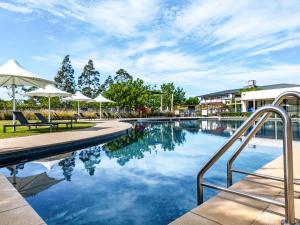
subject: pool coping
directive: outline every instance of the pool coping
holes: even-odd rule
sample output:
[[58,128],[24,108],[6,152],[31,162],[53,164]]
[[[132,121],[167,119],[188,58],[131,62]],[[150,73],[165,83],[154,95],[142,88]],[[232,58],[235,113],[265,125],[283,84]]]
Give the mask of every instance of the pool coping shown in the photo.
[[101,120],[95,120],[95,126],[88,128],[75,130],[56,133],[56,132],[44,134],[29,136],[12,138],[4,139],[0,139],[0,143],[3,147],[0,151],[0,165],[5,166],[11,162],[21,158],[30,157],[34,159],[47,154],[63,153],[67,151],[75,150],[93,145],[97,143],[102,143],[117,137],[128,134],[132,128],[131,124],[114,120],[105,121]]

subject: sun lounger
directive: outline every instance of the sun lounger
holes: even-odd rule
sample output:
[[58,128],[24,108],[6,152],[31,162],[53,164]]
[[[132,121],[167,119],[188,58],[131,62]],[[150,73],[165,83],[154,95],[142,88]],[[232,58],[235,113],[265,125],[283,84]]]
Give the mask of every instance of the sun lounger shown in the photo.
[[94,116],[86,116],[82,113],[79,113],[80,117],[80,119],[96,119],[96,117]]
[[73,127],[72,119],[70,122],[48,122],[48,120],[40,113],[35,113],[36,117],[42,122],[40,123],[48,124],[46,123],[50,124],[60,126],[58,125],[65,124],[67,128],[68,127],[69,127],[70,124],[71,128]]
[[17,127],[21,127],[19,126],[28,127],[30,130],[32,126],[37,128],[39,126],[48,126],[50,130],[51,131],[52,131],[52,127],[56,127],[57,132],[58,130],[58,125],[46,123],[30,123],[25,117],[22,112],[15,111],[17,112],[13,112],[13,113],[20,124],[8,125],[4,125],[3,127],[3,131],[5,134],[7,126],[8,127],[13,127],[15,132],[16,128]]

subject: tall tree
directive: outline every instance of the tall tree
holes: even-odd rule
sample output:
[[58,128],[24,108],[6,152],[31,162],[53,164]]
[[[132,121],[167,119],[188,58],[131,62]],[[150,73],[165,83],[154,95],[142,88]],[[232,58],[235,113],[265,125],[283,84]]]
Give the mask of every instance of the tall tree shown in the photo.
[[123,69],[119,69],[116,73],[116,77],[115,75],[114,80],[117,82],[125,82],[129,80],[132,80],[133,78],[127,71]]
[[99,93],[102,93],[107,90],[110,85],[114,83],[113,79],[112,79],[111,75],[109,75],[104,82],[100,87]]
[[82,93],[87,96],[93,98],[99,93],[100,83],[100,74],[94,67],[93,61],[90,59],[87,64],[87,65],[84,66],[82,74],[79,76],[78,81],[78,86]]
[[63,60],[61,66],[54,79],[56,83],[56,86],[61,89],[70,93],[75,93],[76,87],[76,85],[74,75],[74,70],[72,67],[69,55],[66,55]]

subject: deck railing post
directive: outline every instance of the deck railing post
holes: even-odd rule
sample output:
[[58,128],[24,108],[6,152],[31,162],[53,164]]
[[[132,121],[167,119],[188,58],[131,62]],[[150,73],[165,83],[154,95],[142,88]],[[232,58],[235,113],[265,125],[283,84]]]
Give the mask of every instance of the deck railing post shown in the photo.
[[282,118],[284,123],[283,147],[283,156],[284,172],[284,176],[285,198],[285,210],[286,220],[285,222],[290,225],[295,224],[295,218],[294,197],[294,190],[293,163],[293,144],[292,125],[291,120],[287,114],[284,114],[285,118]]

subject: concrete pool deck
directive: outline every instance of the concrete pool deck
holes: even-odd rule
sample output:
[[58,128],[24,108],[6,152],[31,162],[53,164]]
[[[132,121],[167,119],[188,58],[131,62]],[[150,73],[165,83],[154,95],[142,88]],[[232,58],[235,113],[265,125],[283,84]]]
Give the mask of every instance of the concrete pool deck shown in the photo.
[[132,126],[131,124],[124,122],[120,122],[116,120],[92,120],[97,124],[94,126],[89,128],[77,130],[62,132],[55,132],[30,136],[11,138],[4,139],[0,139],[0,164],[3,165],[8,159],[12,159],[16,157],[28,155],[28,156],[33,157],[33,155],[36,155],[47,152],[51,154],[56,152],[63,148],[67,149],[79,147],[83,147],[86,145],[108,140],[128,133]]
[[[38,153],[44,151],[54,151],[59,148],[69,148],[82,145],[88,142],[95,142],[105,141],[128,133],[132,126],[132,124],[120,122],[115,120],[103,121],[95,120],[96,125],[94,127],[78,130],[57,133],[56,132],[38,135],[5,139],[0,139],[0,157],[2,162],[14,155],[27,155],[31,152]],[[43,220],[28,203],[8,180],[4,175],[0,174],[0,225],[39,225],[46,224]]]
[[[284,219],[284,208],[260,202],[228,193],[220,192],[218,195],[210,199],[203,204],[197,207],[170,223],[172,225],[242,225],[280,225],[282,220]],[[259,195],[284,202],[284,191],[282,182],[259,178],[252,176],[248,176],[243,180],[235,184],[230,188],[240,191]],[[283,177],[283,157],[281,156],[267,164],[257,171],[257,173]],[[298,141],[292,145],[294,145],[294,178],[300,178],[300,145]],[[295,210],[296,218],[300,220],[300,202],[299,193],[295,193]],[[294,185],[296,191],[300,191],[300,185]]]

